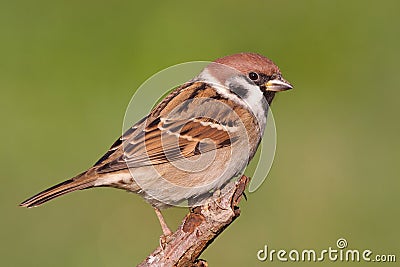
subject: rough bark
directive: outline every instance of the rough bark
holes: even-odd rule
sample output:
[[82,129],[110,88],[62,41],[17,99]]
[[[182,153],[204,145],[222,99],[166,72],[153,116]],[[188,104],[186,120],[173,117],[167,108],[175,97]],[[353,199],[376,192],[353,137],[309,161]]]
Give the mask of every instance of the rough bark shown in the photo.
[[198,266],[207,266],[207,262],[198,258],[201,254],[215,239],[224,230],[240,215],[240,210],[237,205],[240,201],[249,180],[246,176],[242,176],[239,180],[228,184],[222,189],[214,194],[204,205],[191,208],[190,213],[186,215],[182,223],[176,231],[170,236],[146,258],[143,262],[138,265],[142,267],[147,266]]

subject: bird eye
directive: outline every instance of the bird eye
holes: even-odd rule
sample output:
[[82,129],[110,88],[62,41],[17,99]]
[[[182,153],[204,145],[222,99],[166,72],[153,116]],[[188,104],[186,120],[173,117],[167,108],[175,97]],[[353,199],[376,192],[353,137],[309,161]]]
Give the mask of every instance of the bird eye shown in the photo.
[[253,72],[250,72],[248,75],[250,79],[254,81],[257,80],[258,80],[259,77],[257,73]]

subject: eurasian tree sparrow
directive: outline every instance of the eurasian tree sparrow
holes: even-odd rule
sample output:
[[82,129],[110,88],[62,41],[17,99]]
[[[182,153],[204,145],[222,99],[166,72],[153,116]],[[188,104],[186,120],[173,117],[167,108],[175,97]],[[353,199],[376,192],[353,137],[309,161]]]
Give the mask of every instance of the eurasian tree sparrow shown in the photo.
[[101,186],[113,187],[137,193],[146,199],[155,209],[165,235],[171,234],[158,209],[178,204],[184,201],[189,201],[189,205],[196,205],[214,191],[220,188],[243,171],[256,152],[265,128],[267,113],[276,92],[292,89],[291,85],[283,79],[279,68],[270,60],[258,54],[252,53],[241,53],[217,59],[209,65],[196,77],[168,94],[148,115],[126,131],[92,167],[73,178],[52,187],[19,204],[25,207],[35,207],[57,197],[73,191]]

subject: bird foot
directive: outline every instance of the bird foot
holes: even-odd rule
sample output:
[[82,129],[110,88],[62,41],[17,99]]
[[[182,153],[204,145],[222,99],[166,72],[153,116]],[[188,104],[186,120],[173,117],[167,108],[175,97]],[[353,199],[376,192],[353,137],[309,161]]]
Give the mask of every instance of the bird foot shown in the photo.
[[160,236],[159,240],[159,244],[161,249],[164,250],[166,246],[172,239],[172,232],[168,235],[164,234]]
[[166,244],[169,242],[173,233],[169,228],[166,223],[164,218],[163,217],[161,212],[158,208],[154,207],[156,214],[161,226],[163,233],[164,234],[160,236],[160,247],[164,249]]

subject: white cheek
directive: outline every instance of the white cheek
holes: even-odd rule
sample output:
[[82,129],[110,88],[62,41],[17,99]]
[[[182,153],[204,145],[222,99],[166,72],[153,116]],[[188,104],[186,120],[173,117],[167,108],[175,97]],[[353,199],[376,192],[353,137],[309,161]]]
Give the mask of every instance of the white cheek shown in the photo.
[[[266,123],[266,118],[268,107],[267,101],[265,99],[261,91],[257,85],[249,83],[243,76],[235,76],[225,82],[225,85],[221,84],[221,82],[206,69],[204,69],[197,78],[196,80],[206,82],[212,84],[215,89],[218,93],[224,97],[250,109],[251,111],[257,119],[260,126],[261,133],[263,133]],[[241,98],[236,95],[229,90],[229,85],[233,83],[240,86],[248,91],[245,97]]]
[[204,69],[197,78],[198,81],[203,81],[212,85],[213,87],[217,92],[219,94],[227,99],[231,100],[238,104],[243,105],[243,101],[236,95],[230,92],[230,91],[227,86],[223,84],[216,78],[206,69]]
[[262,132],[263,132],[266,124],[266,118],[268,107],[267,102],[263,94],[258,86],[254,84],[250,84],[247,80],[242,77],[237,77],[230,83],[234,83],[242,87],[247,89],[247,94],[243,99],[246,103],[248,107],[256,117],[260,126]]

